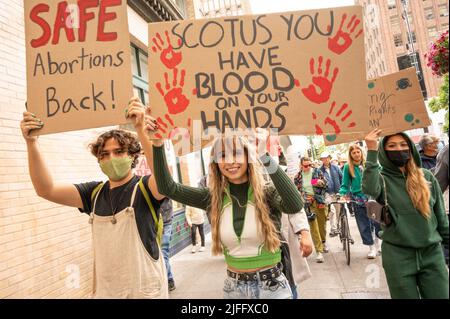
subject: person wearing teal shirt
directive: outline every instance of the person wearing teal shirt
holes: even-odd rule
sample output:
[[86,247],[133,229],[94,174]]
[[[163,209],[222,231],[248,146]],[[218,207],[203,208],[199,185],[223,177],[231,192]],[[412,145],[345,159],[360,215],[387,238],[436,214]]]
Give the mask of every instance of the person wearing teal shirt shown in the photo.
[[362,177],[365,164],[364,155],[361,148],[357,143],[349,146],[348,159],[349,159],[348,163],[344,165],[343,172],[343,177],[341,187],[339,193],[342,196],[348,196],[357,203],[352,203],[359,232],[361,236],[363,244],[369,246],[369,252],[367,256],[368,259],[374,259],[377,255],[379,233],[381,229],[379,224],[369,219],[367,215],[367,211],[365,205],[367,201],[367,197],[362,190]]

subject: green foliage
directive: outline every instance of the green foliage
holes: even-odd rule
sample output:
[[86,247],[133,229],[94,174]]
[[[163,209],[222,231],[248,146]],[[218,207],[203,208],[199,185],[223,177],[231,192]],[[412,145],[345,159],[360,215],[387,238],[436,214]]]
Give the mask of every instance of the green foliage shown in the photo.
[[430,110],[435,113],[441,110],[446,110],[444,128],[444,132],[448,133],[449,125],[449,115],[448,111],[449,107],[449,77],[448,72],[444,77],[444,82],[439,91],[439,96],[436,98],[431,99],[428,106],[429,106]]

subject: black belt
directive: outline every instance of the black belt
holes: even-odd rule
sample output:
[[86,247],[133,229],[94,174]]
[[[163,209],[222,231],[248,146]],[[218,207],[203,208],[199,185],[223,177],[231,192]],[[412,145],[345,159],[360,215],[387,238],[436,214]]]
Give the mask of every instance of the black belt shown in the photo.
[[261,280],[266,280],[279,277],[282,273],[282,270],[281,263],[278,263],[277,265],[271,268],[261,271],[257,272],[245,273],[239,273],[233,272],[227,269],[227,273],[229,277],[242,281],[253,281],[257,280],[259,274],[260,281]]

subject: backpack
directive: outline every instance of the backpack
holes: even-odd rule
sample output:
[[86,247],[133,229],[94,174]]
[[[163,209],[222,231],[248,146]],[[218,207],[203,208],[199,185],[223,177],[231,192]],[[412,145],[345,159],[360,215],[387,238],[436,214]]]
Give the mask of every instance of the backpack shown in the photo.
[[[160,213],[158,217],[153,206],[151,202],[150,197],[144,185],[143,181],[143,177],[141,177],[138,183],[141,191],[144,197],[148,207],[150,211],[156,226],[156,232],[157,234],[156,239],[159,247],[160,245],[161,247],[161,243],[163,232],[163,219]],[[102,182],[96,186],[93,190],[91,194],[91,202],[93,203],[95,199],[96,195],[97,195],[104,185],[104,183]]]

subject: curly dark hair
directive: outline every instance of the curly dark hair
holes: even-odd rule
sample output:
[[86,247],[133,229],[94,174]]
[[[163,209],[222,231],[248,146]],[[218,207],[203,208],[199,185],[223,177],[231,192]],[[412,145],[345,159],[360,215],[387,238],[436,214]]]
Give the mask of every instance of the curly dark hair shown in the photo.
[[130,132],[123,130],[118,129],[114,129],[104,133],[99,136],[95,142],[89,144],[89,148],[92,154],[97,158],[99,158],[105,144],[109,139],[114,138],[127,152],[133,159],[131,168],[135,168],[138,162],[138,159],[141,153],[142,148],[136,135]]

